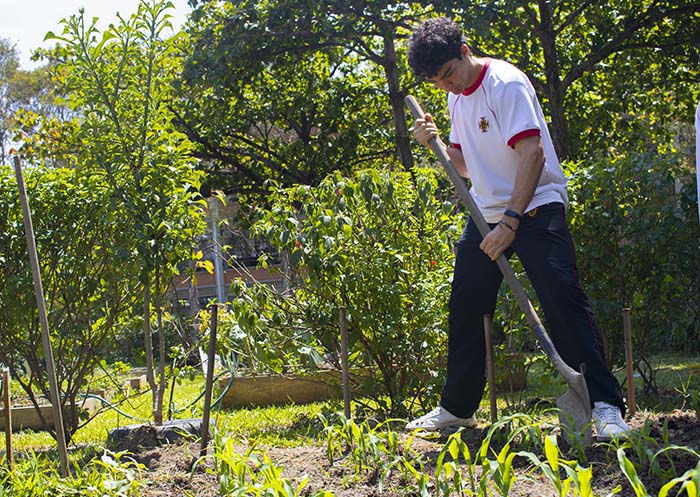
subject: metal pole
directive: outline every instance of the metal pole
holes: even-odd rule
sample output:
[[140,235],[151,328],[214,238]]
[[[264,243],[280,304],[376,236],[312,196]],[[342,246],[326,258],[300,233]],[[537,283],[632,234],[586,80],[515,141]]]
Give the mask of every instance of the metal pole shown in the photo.
[[3,372],[3,382],[4,404],[6,450],[8,467],[12,472],[14,465],[12,438],[11,400],[10,391],[10,377],[9,370],[5,369]]
[[483,315],[485,346],[485,351],[487,371],[487,378],[489,389],[491,423],[495,423],[497,419],[497,409],[495,389],[495,376],[493,358],[493,352],[491,340],[491,315]]
[[[212,236],[214,264],[214,271],[216,287],[216,294],[217,302],[222,304],[226,303],[226,295],[224,285],[224,273],[221,249],[219,242],[218,211],[218,204],[219,200],[213,197],[210,211],[212,226]],[[202,369],[205,374],[208,370],[208,358],[200,346],[199,351]]]
[[212,217],[212,239],[214,247],[214,265],[216,286],[217,298],[218,302],[222,304],[226,302],[226,296],[224,288],[224,271],[223,267],[221,247],[219,243],[218,210],[218,199],[214,198],[213,200],[211,213]]
[[351,410],[350,405],[351,397],[350,393],[349,376],[348,342],[348,339],[345,314],[346,310],[344,306],[339,306],[339,318],[341,337],[341,356],[342,378],[343,401],[344,405],[344,413],[347,420],[351,417]]
[[49,383],[57,443],[61,466],[61,472],[64,477],[68,476],[69,471],[67,449],[63,423],[60,394],[57,380],[53,353],[48,325],[47,314],[40,273],[40,269],[31,215],[27,198],[25,184],[19,155],[14,155],[14,163],[24,220],[25,233],[27,241],[34,283],[35,293],[42,333],[43,346],[46,360],[47,372]]
[[625,344],[626,371],[627,381],[627,394],[628,412],[629,416],[633,416],[636,411],[635,393],[633,371],[633,347],[632,340],[631,317],[631,313],[630,308],[622,308],[623,317]]
[[215,361],[216,343],[216,337],[218,321],[218,304],[211,305],[210,332],[210,337],[208,351],[208,359],[205,386],[205,392],[201,434],[200,457],[206,456],[209,437],[209,431],[211,404],[212,388]]

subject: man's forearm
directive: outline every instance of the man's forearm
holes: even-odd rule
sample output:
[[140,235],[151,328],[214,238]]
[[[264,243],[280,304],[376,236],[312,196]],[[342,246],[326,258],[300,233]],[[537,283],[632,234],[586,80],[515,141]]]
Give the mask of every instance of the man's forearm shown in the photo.
[[522,141],[528,143],[519,143],[515,145],[520,157],[512,194],[507,208],[522,214],[526,211],[525,210],[532,200],[544,166],[544,156],[539,137],[533,137]]
[[447,154],[454,165],[457,172],[461,177],[465,178],[469,178],[468,169],[462,153],[459,149],[449,146],[445,146]]

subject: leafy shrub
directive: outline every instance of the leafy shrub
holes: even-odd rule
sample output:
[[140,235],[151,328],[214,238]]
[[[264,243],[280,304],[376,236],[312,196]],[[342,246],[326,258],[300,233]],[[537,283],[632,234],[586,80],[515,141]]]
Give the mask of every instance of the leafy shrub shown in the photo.
[[[623,158],[608,158],[593,162],[573,165],[576,169],[571,182],[571,228],[578,247],[578,264],[586,291],[594,306],[601,329],[606,339],[611,362],[619,361],[624,354],[621,309],[629,306],[632,311],[635,356],[647,359],[651,351],[667,350],[697,341],[700,322],[697,303],[700,295],[697,283],[700,279],[700,260],[697,256],[700,242],[696,204],[689,199],[687,182],[690,172],[674,157],[638,154]],[[653,380],[649,371],[643,371],[647,383]]]
[[453,203],[440,200],[436,172],[427,169],[415,171],[415,180],[407,173],[362,171],[349,178],[336,174],[329,176],[317,187],[300,186],[276,191],[272,196],[270,208],[259,212],[259,219],[252,227],[253,234],[268,239],[278,252],[288,254],[293,289],[284,295],[272,294],[269,288],[248,289],[237,285],[232,308],[236,321],[229,336],[247,337],[248,348],[239,349],[264,364],[281,367],[292,351],[298,353],[302,343],[308,356],[309,346],[337,365],[339,361],[339,306],[346,306],[352,366],[373,368],[376,372],[366,384],[379,407],[400,414],[415,403],[432,402],[442,383],[439,373],[443,368],[446,308],[453,257],[451,247],[460,230]]
[[[97,177],[85,177],[72,170],[35,167],[27,171],[26,180],[41,268],[43,288],[46,296],[49,325],[57,366],[57,379],[62,388],[64,405],[72,407],[64,417],[67,433],[73,433],[81,422],[76,415],[79,397],[95,367],[111,345],[111,340],[129,303],[130,281],[128,271],[128,254],[119,248],[124,246],[118,216],[110,211],[106,184]],[[0,170],[0,263],[3,269],[0,279],[0,339],[4,345],[0,350],[0,361],[9,367],[13,377],[35,404],[41,395],[50,398],[36,302],[22,217],[14,174],[8,167]]]

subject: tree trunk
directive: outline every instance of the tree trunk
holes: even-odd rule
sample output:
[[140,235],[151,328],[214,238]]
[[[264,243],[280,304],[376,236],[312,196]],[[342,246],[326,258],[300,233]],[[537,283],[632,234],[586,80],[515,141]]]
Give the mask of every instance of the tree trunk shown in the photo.
[[383,66],[387,80],[389,91],[389,96],[395,128],[395,137],[399,158],[405,170],[412,171],[414,161],[411,150],[404,101],[404,95],[401,89],[400,84],[399,73],[396,62],[396,55],[394,43],[394,32],[390,25],[386,24],[383,28],[383,39],[384,49]]
[[161,403],[158,397],[158,386],[154,371],[154,363],[152,335],[150,323],[151,302],[150,283],[144,284],[144,323],[143,327],[146,362],[146,372],[147,380],[151,389],[152,395],[152,407],[154,419],[157,425],[162,423],[162,415],[159,423],[157,416],[157,406]]
[[543,49],[545,65],[545,76],[546,80],[544,88],[552,121],[550,127],[554,146],[558,156],[562,160],[570,158],[571,154],[568,127],[564,110],[564,93],[559,64],[559,57],[556,47],[554,29],[549,4],[547,0],[539,0],[540,23],[536,26],[535,31],[541,42]]
[[189,311],[189,315],[192,319],[192,323],[188,329],[188,332],[185,339],[185,351],[196,350],[197,339],[199,332],[199,323],[197,317],[200,310],[198,289],[195,283],[196,277],[195,266],[193,260],[188,263],[189,268],[192,272],[193,276],[189,278],[188,291]]
[[569,140],[569,136],[568,125],[565,117],[562,91],[560,85],[553,87],[547,84],[547,96],[549,104],[550,115],[552,120],[550,126],[554,146],[560,160],[570,159],[572,154],[571,146]]
[[159,358],[158,373],[158,381],[157,396],[154,392],[154,405],[157,402],[154,408],[154,421],[156,425],[161,425],[163,420],[163,403],[166,385],[165,370],[165,363],[166,359],[165,348],[165,335],[162,316],[163,312],[162,305],[162,292],[160,291],[159,278],[157,278],[157,282],[156,311],[157,318]]

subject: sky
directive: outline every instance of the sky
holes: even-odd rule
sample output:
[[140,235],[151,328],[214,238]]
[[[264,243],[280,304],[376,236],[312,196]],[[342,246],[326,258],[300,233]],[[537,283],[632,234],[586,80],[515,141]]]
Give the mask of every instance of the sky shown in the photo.
[[[50,30],[59,34],[63,31],[59,23],[62,19],[78,13],[80,8],[84,6],[86,19],[99,17],[98,28],[103,30],[117,20],[116,15],[118,11],[123,17],[127,17],[136,11],[140,0],[0,0],[0,37],[9,39],[15,44],[19,54],[21,68],[26,70],[33,69],[42,63],[30,61],[31,51],[39,47],[48,48],[56,42],[43,42],[45,34]],[[178,30],[191,10],[186,0],[171,0],[176,9],[171,10],[173,27]]]

